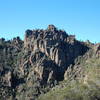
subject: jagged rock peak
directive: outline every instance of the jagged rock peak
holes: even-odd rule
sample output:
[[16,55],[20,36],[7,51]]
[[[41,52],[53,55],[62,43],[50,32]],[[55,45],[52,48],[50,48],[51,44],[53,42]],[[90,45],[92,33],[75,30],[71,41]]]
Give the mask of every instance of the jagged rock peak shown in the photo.
[[87,47],[86,47],[82,44],[76,40],[74,35],[68,35],[65,31],[61,30],[59,30],[53,25],[49,25],[47,29],[45,30],[40,29],[36,30],[27,30],[26,32],[26,36],[24,42],[24,47],[30,51],[32,52],[36,50],[40,50],[43,53],[58,65],[58,66],[66,69],[69,64],[73,62],[76,57],[83,54],[87,51]]
[[64,31],[63,30],[59,30],[53,25],[49,25],[47,29],[45,30],[41,29],[31,30],[28,29],[28,31],[27,29],[25,33],[27,34],[25,34],[24,47],[28,47],[29,48],[34,46],[32,46],[34,43],[35,48],[37,44],[38,49],[40,47],[39,44],[44,44],[41,46],[45,45],[46,47],[49,46],[50,47],[56,45],[56,43],[60,43],[61,41],[65,42],[63,41],[67,41],[68,34]]
[[[67,33],[63,30],[59,30],[53,25],[48,25],[47,29],[43,30],[44,29],[38,29],[34,30],[36,29],[32,30],[28,29],[25,31],[25,38],[33,35],[37,36],[38,34],[42,34],[39,36],[50,34],[54,35],[55,34],[59,33],[61,33],[57,35],[61,35],[60,34],[62,35],[62,32],[64,36],[66,34],[67,37]],[[52,33],[53,33],[53,34],[52,34]]]
[[0,38],[0,42],[4,42],[6,40],[4,38]]
[[51,31],[54,31],[58,29],[53,25],[52,24],[47,26],[49,27],[47,29]]
[[31,35],[32,35],[32,30],[28,29],[25,31],[25,37],[27,37]]

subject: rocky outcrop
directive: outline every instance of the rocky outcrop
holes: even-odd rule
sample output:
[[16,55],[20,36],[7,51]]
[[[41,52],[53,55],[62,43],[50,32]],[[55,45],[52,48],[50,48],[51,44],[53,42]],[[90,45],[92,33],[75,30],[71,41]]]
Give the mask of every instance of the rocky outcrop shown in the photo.
[[27,30],[26,33],[24,42],[24,46],[25,48],[30,50],[31,51],[39,50],[43,53],[58,65],[58,66],[66,69],[69,64],[73,62],[76,57],[85,53],[88,49],[85,45],[80,42],[79,43],[76,39],[75,41],[75,36],[72,35],[68,36],[68,35],[65,31],[61,30],[59,30],[53,25],[49,25],[47,29],[45,30]]
[[22,57],[20,57],[21,61],[20,68],[19,67],[20,76],[23,75],[23,77],[25,76],[29,77],[34,76],[36,76],[34,81],[39,81],[41,85],[54,83],[55,81],[59,81],[64,79],[64,74],[70,64],[74,64],[74,60],[79,56],[83,55],[89,48],[82,42],[80,42],[76,40],[74,35],[68,35],[65,31],[61,30],[59,30],[53,25],[49,25],[47,29],[45,30],[27,30],[25,36],[24,42],[24,46],[23,50],[27,52],[24,52]]
[[[9,87],[11,91],[9,95],[12,95],[12,98],[20,100],[23,100],[19,98],[25,97],[22,95],[28,95],[30,100],[31,97],[35,99],[36,97],[42,93],[45,93],[44,88],[47,87],[52,87],[60,81],[67,78],[68,74],[70,76],[74,73],[74,70],[72,74],[72,69],[77,69],[77,73],[81,73],[79,74],[75,74],[73,77],[74,79],[75,75],[80,75],[80,77],[82,73],[82,69],[78,66],[80,62],[80,58],[84,58],[86,59],[91,56],[93,56],[92,53],[88,53],[88,51],[93,52],[99,57],[100,51],[100,44],[96,44],[96,45],[83,42],[76,40],[74,35],[68,35],[64,30],[60,30],[58,29],[53,25],[49,25],[47,29],[43,30],[44,29],[31,30],[27,29],[25,33],[25,38],[23,42],[19,37],[17,37],[10,41],[5,41],[5,39],[0,39],[0,79],[2,84],[4,80],[7,83],[0,87],[6,86],[7,88],[3,89],[5,90]],[[78,65],[74,68],[73,68],[74,65]],[[24,98],[24,100],[29,100],[26,98]],[[30,92],[34,90],[36,92]],[[28,93],[25,91],[29,91]]]

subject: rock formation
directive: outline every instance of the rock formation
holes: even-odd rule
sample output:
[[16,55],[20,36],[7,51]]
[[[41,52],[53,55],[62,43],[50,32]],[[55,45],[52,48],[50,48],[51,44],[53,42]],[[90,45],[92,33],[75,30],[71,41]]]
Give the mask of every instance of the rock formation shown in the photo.
[[[76,40],[74,35],[68,35],[64,30],[60,30],[58,29],[53,25],[49,25],[47,29],[43,30],[44,29],[32,30],[26,30],[25,34],[25,38],[23,42],[19,37],[12,39],[14,40],[5,41],[4,39],[0,39],[0,84],[1,82],[0,89],[0,96],[1,100],[7,100],[6,97],[9,100],[12,98],[12,100],[34,100],[30,98],[37,98],[40,94],[44,92],[45,93],[43,89],[45,87],[55,86],[60,81],[64,80],[64,76],[66,80],[68,75],[68,74],[72,74],[70,70],[70,66],[76,65],[77,62],[78,64],[78,59],[81,55],[82,58],[86,54],[85,59],[89,55],[88,51],[92,51],[96,53],[97,57],[100,57],[100,44],[92,44],[91,48],[87,43]],[[9,93],[7,92],[7,95],[5,95],[6,91],[10,91]],[[79,74],[79,70],[78,68],[78,72]],[[1,92],[2,90],[3,88],[3,92]],[[29,91],[28,93],[25,91]]]

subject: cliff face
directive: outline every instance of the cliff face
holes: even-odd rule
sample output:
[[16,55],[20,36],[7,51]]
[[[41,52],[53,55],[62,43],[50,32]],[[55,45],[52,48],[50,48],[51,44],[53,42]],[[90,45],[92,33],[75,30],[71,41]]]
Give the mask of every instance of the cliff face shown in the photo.
[[[60,81],[64,80],[64,76],[65,76],[65,80],[70,65],[74,65],[79,61],[75,60],[80,56],[82,57],[86,54],[85,58],[88,57],[95,55],[98,57],[100,56],[100,44],[96,44],[96,45],[89,43],[81,42],[77,40],[76,40],[74,35],[68,35],[65,31],[61,30],[59,30],[53,25],[49,25],[47,29],[45,30],[41,29],[35,30],[26,30],[25,34],[25,38],[23,42],[19,37],[17,37],[10,41],[6,41],[3,39],[0,40],[0,84],[1,82],[0,89],[0,98],[4,99],[9,98],[8,100],[12,99],[12,100],[16,98],[18,100],[31,100],[32,98],[36,99],[39,95],[48,91],[47,87],[49,87],[49,89],[59,83],[59,81]],[[89,53],[86,52],[90,51],[94,53],[93,54]]]
[[[48,78],[50,73],[50,76],[52,71],[52,76],[54,73],[55,77],[53,76],[51,77],[54,78],[57,80],[63,80],[63,78],[62,78],[65,71],[68,67],[70,64],[74,64],[74,60],[79,56],[83,55],[89,48],[88,47],[84,45],[84,43],[77,41],[73,35],[69,36],[65,31],[59,30],[54,26],[50,24],[46,30],[27,30],[25,35],[24,46],[25,50],[28,51],[26,50],[30,51],[29,59],[28,63],[30,63],[32,67],[36,66],[36,72],[39,74],[43,74],[41,75],[43,76],[39,75],[40,77],[44,76],[46,75],[42,75],[45,73],[45,68],[48,68],[46,73]],[[38,70],[42,68],[43,69],[42,73],[39,71]],[[61,77],[56,77],[58,75],[58,71]],[[47,64],[44,64],[44,60],[47,60],[46,63]],[[51,60],[50,61],[50,64],[48,61],[47,59]],[[41,64],[42,63],[45,65],[41,66]],[[55,67],[57,72],[56,74],[55,69]],[[38,62],[41,60],[41,63]],[[39,65],[39,69],[38,67]],[[41,79],[43,78],[39,78]]]

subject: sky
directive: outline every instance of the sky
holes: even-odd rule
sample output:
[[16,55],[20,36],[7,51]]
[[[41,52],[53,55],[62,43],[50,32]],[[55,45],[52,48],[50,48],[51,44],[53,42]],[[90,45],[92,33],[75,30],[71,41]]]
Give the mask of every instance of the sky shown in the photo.
[[36,29],[41,28],[46,29],[49,24],[53,24],[54,25],[59,29],[63,29],[69,34],[74,34],[78,40],[80,40],[84,41],[89,40],[92,42],[96,43],[100,42],[100,0],[0,0],[0,38],[3,37],[7,39],[12,39],[13,37],[20,36],[24,40],[25,30],[30,29]]

